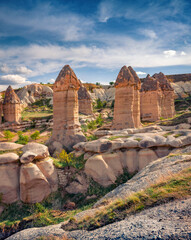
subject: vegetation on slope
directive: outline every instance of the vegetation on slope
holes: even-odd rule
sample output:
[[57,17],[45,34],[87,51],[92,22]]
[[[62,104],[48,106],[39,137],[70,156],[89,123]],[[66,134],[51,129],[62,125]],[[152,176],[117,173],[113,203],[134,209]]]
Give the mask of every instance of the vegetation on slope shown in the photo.
[[191,167],[177,174],[175,174],[165,179],[160,180],[159,182],[143,190],[133,194],[125,199],[120,199],[111,203],[107,205],[103,208],[97,211],[94,216],[87,216],[82,219],[78,220],[71,218],[69,222],[65,225],[63,225],[64,230],[75,230],[79,229],[92,230],[112,223],[118,221],[122,220],[129,215],[147,208],[155,206],[172,200],[185,198],[191,196]]

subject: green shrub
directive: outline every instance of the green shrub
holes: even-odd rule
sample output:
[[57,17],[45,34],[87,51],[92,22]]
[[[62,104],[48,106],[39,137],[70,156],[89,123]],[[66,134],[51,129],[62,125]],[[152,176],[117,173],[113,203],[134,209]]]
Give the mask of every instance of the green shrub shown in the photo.
[[101,116],[101,114],[99,114],[99,115],[96,119],[95,121],[97,125],[98,123],[98,126],[102,126],[104,121]]
[[29,137],[27,136],[23,136],[25,135],[21,134],[17,136],[19,137],[18,140],[17,139],[16,143],[25,145],[26,144],[29,142]]
[[99,138],[94,135],[89,135],[91,136],[86,136],[87,141],[91,141],[96,140]]
[[4,136],[7,141],[12,139],[14,136],[14,135],[11,131],[7,130],[6,130],[2,133],[4,133]]
[[40,133],[37,129],[32,135],[31,133],[31,137],[30,135],[31,139],[35,140],[39,138],[40,137]]
[[104,101],[102,102],[99,98],[97,99],[96,100],[95,108],[97,109],[101,109],[106,107],[107,103],[108,102]]
[[59,154],[57,154],[57,159],[55,158],[53,159],[54,163],[55,166],[59,168],[69,167],[73,167],[77,169],[83,169],[86,161],[85,162],[84,157],[83,155],[79,157],[75,157],[74,154],[70,153],[68,153],[63,149],[61,153]]

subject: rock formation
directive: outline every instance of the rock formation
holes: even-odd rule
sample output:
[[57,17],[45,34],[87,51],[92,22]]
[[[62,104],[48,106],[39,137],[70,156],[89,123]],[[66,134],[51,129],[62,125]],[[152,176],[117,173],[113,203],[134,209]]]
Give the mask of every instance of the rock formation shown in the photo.
[[11,86],[9,86],[6,91],[5,94],[5,96],[3,104],[3,108],[4,120],[7,122],[19,122],[21,119],[21,104],[20,100],[17,95],[14,91]]
[[174,100],[174,90],[171,86],[169,81],[166,76],[162,73],[161,72],[158,74],[154,74],[153,77],[159,82],[159,86],[160,86],[162,92],[161,103],[161,117],[164,118],[171,118],[173,117],[175,113]]
[[120,71],[116,80],[115,85],[116,90],[115,95],[114,116],[113,125],[113,129],[135,128],[141,127],[140,126],[140,96],[139,91],[141,84],[140,80],[132,68],[130,67],[123,66]]
[[52,160],[49,156],[48,148],[46,146],[36,143],[30,143],[21,148],[23,154],[20,158],[16,153],[5,153],[0,155],[0,193],[2,193],[2,202],[8,204],[21,200],[26,203],[33,203],[40,202],[48,196],[52,192],[56,191],[58,186],[57,174],[53,164]]
[[51,154],[58,150],[57,148],[61,149],[64,148],[67,150],[71,151],[73,146],[74,145],[79,142],[82,142],[86,140],[81,130],[81,127],[79,121],[78,95],[78,91],[81,86],[81,82],[78,79],[73,71],[69,65],[65,65],[59,74],[54,84],[53,92],[53,131],[52,136],[48,143]]
[[159,120],[159,119],[161,115],[161,106],[160,106],[162,94],[161,90],[159,86],[159,82],[155,79],[153,78],[149,75],[148,74],[142,85],[141,90],[141,119],[144,121],[149,121],[153,122]]
[[24,107],[25,107],[29,104],[31,104],[38,100],[42,98],[48,98],[52,99],[53,95],[53,90],[48,86],[40,84],[34,83],[36,84],[32,84],[25,86],[17,92],[17,94],[20,99],[23,106]]
[[75,148],[74,154],[77,156],[83,155],[86,160],[85,169],[86,174],[91,177],[97,182],[102,185],[107,186],[115,182],[118,176],[123,173],[123,169],[127,169],[129,173],[132,173],[141,170],[151,162],[168,155],[171,151],[191,145],[191,130],[174,130],[169,132],[163,131],[160,127],[154,126],[138,129],[127,129],[119,131],[114,130],[110,130],[108,136],[105,136],[91,142],[79,143],[73,147]]
[[87,115],[91,115],[93,112],[92,105],[92,101],[91,97],[89,93],[85,87],[81,85],[81,86],[78,91],[78,95],[79,107],[79,113],[81,113]]
[[3,100],[0,94],[0,125],[2,123],[2,119],[3,109]]

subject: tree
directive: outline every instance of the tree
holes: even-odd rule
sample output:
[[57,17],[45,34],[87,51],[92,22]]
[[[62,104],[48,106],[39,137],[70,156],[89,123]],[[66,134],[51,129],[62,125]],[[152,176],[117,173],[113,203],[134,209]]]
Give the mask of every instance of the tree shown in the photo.
[[4,136],[7,141],[12,139],[14,136],[14,135],[11,131],[7,130],[4,131]]
[[114,85],[114,82],[109,82],[109,83],[111,86]]

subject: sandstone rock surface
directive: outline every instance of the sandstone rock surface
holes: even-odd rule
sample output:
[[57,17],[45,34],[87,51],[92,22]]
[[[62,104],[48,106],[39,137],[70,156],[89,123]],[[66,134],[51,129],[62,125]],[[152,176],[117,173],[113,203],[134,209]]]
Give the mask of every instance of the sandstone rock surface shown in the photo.
[[37,160],[43,159],[48,157],[49,155],[48,147],[44,145],[37,143],[32,142],[27,144],[21,149],[25,155],[26,152],[31,152],[35,154],[37,156],[34,156],[34,159]]
[[49,183],[38,167],[34,164],[33,163],[29,163],[21,166],[20,173],[20,198],[23,202],[28,203],[33,203],[40,202],[48,196],[51,192],[50,184]]
[[115,94],[114,117],[112,129],[116,129],[132,128],[136,127],[136,128],[140,127],[140,94],[139,92],[141,84],[140,80],[132,68],[130,67],[123,66],[120,71],[117,77],[115,84],[116,91]]
[[23,106],[23,107],[27,107],[28,105],[33,103],[38,100],[42,98],[48,98],[52,99],[53,97],[53,90],[49,87],[45,85],[35,83],[33,84],[32,84],[25,86],[17,92],[17,94],[20,99]]
[[18,162],[19,156],[17,154],[13,153],[3,153],[5,154],[1,154],[0,157],[0,164],[3,164],[14,163]]
[[10,142],[0,142],[0,151],[4,151],[15,150],[19,149],[23,147],[23,145]]
[[3,110],[4,120],[7,122],[19,122],[21,119],[21,102],[19,98],[12,88],[13,87],[9,86],[6,91],[5,93],[5,97],[3,103]]
[[52,136],[49,142],[49,149],[52,153],[56,151],[52,144],[54,141],[62,143],[63,148],[67,149],[67,150],[71,151],[73,146],[77,143],[86,140],[81,130],[79,121],[78,108],[78,91],[81,86],[81,82],[78,79],[73,71],[69,65],[65,65],[59,74],[54,84],[53,105],[53,131]]
[[93,112],[92,104],[92,100],[90,95],[86,88],[85,87],[81,85],[81,86],[78,91],[78,95],[79,107],[79,113],[87,115],[91,115]]
[[8,204],[15,202],[19,200],[19,167],[18,163],[13,163],[1,164],[0,162],[0,193],[2,193],[2,202]]

